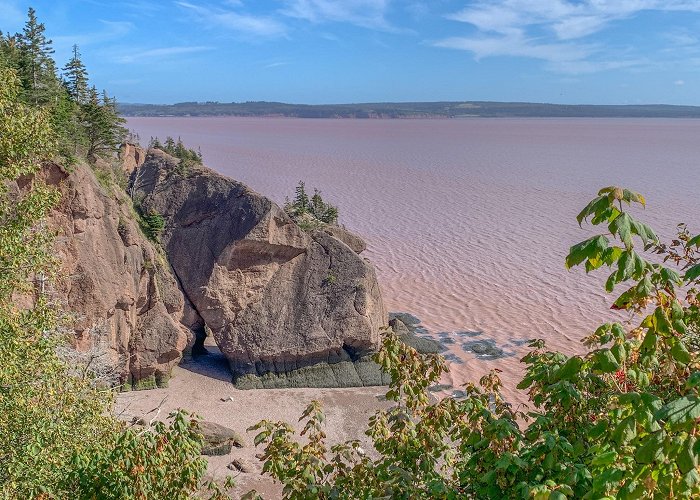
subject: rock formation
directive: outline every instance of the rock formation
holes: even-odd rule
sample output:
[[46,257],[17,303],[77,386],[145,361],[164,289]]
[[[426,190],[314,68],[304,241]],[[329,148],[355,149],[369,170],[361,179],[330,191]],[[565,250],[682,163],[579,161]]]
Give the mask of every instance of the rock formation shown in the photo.
[[175,158],[153,149],[144,162],[132,175],[133,190],[144,212],[162,214],[166,224],[161,240],[185,297],[194,307],[188,326],[204,325],[210,329],[218,345],[229,361],[236,383],[239,387],[340,386],[376,385],[383,381],[376,365],[367,359],[368,354],[377,350],[380,342],[380,328],[386,325],[387,318],[372,265],[356,254],[365,248],[361,238],[339,228],[304,232],[273,202],[242,184],[199,166],[184,168]]
[[139,146],[130,143],[126,143],[121,146],[119,153],[119,158],[122,164],[122,168],[126,174],[130,174],[144,163],[146,156],[146,151]]
[[141,388],[155,387],[167,381],[171,369],[181,358],[183,352],[192,341],[192,333],[182,325],[185,304],[165,255],[139,231],[131,203],[124,191],[115,184],[100,185],[91,169],[83,165],[73,166],[70,172],[56,165],[48,165],[42,173],[48,183],[58,186],[62,194],[61,203],[51,215],[49,223],[57,232],[55,251],[60,266],[59,279],[50,293],[75,316],[67,318],[66,326],[76,331],[75,342],[78,349],[93,356],[92,366],[100,365],[116,374],[116,381],[128,387]]

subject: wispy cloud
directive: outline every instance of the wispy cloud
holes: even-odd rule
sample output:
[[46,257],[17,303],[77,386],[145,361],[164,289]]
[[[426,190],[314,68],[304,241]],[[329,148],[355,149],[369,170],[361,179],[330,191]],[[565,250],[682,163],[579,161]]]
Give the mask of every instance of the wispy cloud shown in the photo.
[[676,80],[674,83],[674,85],[678,86],[682,86],[685,85],[685,81],[683,80]]
[[68,35],[61,35],[53,37],[53,42],[57,49],[66,48],[76,44],[82,47],[94,45],[124,37],[134,29],[133,23],[126,21],[114,21],[100,20],[98,26],[102,29],[88,33]]
[[126,15],[152,16],[162,11],[164,6],[162,4],[153,2],[148,0],[127,0],[129,1],[124,1],[119,4]]
[[689,47],[698,46],[700,43],[700,38],[694,34],[686,30],[677,30],[675,31],[666,33],[664,37],[672,46],[677,47]]
[[366,28],[392,32],[399,30],[386,20],[386,16],[389,0],[285,0],[285,7],[280,11],[283,15],[316,23],[332,22],[347,23]]
[[279,62],[274,62],[266,64],[262,67],[267,69],[269,68],[272,68],[289,65],[291,63],[287,62],[281,61]]
[[598,32],[614,21],[631,17],[643,11],[653,10],[670,12],[675,11],[700,12],[700,3],[696,0],[584,0],[580,1],[558,0],[507,0],[485,1],[481,0],[447,17],[471,24],[482,31],[506,34],[521,31],[528,27],[539,26],[551,31],[560,39],[576,39]]
[[435,42],[435,46],[469,51],[475,54],[476,59],[493,56],[517,56],[541,59],[552,62],[560,62],[585,59],[595,51],[595,45],[582,45],[567,43],[544,43],[534,39],[529,39],[519,32],[498,37],[483,36],[475,37],[452,37]]
[[650,63],[650,59],[643,57],[634,57],[622,50],[589,41],[590,36],[608,28],[613,24],[650,10],[669,12],[673,11],[700,12],[700,0],[497,0],[493,1],[479,0],[458,11],[448,15],[448,19],[468,24],[478,32],[467,36],[442,39],[434,42],[435,46],[471,51],[477,59],[495,56],[510,56],[534,58],[546,61],[551,70],[569,73],[587,73],[611,69],[628,68]]
[[205,6],[200,4],[196,5],[188,2],[180,1],[175,3],[192,15],[200,22],[209,27],[223,27],[238,33],[259,38],[274,38],[286,36],[287,27],[277,19],[268,16],[255,15],[241,11],[242,2],[236,1],[228,1],[224,7]]
[[176,46],[172,47],[167,47],[137,51],[122,55],[116,58],[116,62],[121,63],[128,63],[141,62],[147,60],[166,58],[179,55],[195,53],[211,50],[214,48],[207,46]]

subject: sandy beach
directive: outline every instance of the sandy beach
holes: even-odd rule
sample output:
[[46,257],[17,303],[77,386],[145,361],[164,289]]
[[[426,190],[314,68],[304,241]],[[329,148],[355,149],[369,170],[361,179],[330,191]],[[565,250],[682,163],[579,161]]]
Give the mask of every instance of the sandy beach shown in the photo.
[[[215,346],[209,345],[210,354],[185,361],[173,370],[173,375],[167,388],[118,394],[115,412],[124,419],[147,416],[148,421],[155,416],[154,408],[161,407],[157,419],[164,420],[170,412],[180,408],[196,414],[203,419],[222,425],[234,430],[244,437],[247,446],[240,448],[234,448],[229,455],[208,457],[209,464],[207,476],[222,481],[228,474],[236,478],[236,489],[232,492],[236,497],[254,488],[266,499],[276,499],[281,497],[281,485],[275,482],[268,476],[261,476],[262,465],[256,457],[263,449],[253,446],[254,432],[246,433],[246,429],[263,419],[286,421],[300,430],[298,419],[309,402],[315,399],[321,402],[326,416],[325,430],[329,447],[334,444],[357,438],[368,448],[369,440],[363,433],[368,419],[378,409],[388,404],[382,398],[386,388],[378,387],[343,389],[279,389],[242,391],[234,388],[230,381],[230,372],[226,361]],[[235,459],[241,459],[252,466],[253,472],[247,473],[230,470],[227,466]]]

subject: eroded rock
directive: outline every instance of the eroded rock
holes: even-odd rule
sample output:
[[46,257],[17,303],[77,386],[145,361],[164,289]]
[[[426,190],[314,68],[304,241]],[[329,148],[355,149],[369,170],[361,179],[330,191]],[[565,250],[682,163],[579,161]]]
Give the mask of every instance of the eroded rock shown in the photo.
[[307,233],[300,228],[274,203],[240,183],[222,176],[204,167],[177,168],[178,161],[155,149],[132,177],[144,210],[160,213],[166,221],[162,242],[186,297],[201,320],[212,332],[217,344],[229,361],[236,383],[241,387],[340,386],[373,385],[383,382],[381,374],[366,362],[368,355],[380,348],[380,327],[386,325],[387,318],[373,267],[356,253],[360,246],[353,242],[354,249],[339,236],[320,229]]
[[397,336],[401,342],[413,348],[421,354],[436,354],[445,350],[441,343],[435,340],[419,336],[415,334],[415,328],[410,328],[399,319],[395,317],[389,321],[389,325]]
[[68,323],[75,331],[75,345],[79,351],[95,352],[96,361],[113,370],[118,382],[129,388],[149,388],[166,384],[172,367],[180,361],[183,352],[192,341],[192,333],[182,325],[184,300],[164,254],[142,234],[135,221],[127,195],[117,186],[101,187],[90,168],[84,165],[75,165],[70,173],[54,164],[45,167],[42,175],[47,182],[58,187],[62,194],[61,202],[49,217],[49,223],[58,233],[54,249],[60,265],[59,279],[51,293],[72,315]]
[[146,156],[146,151],[136,144],[126,143],[121,146],[119,153],[119,158],[122,163],[122,169],[128,174],[130,174],[144,163]]
[[256,467],[249,461],[242,458],[235,458],[227,467],[228,469],[240,472],[247,473],[251,473],[256,472]]
[[351,248],[355,253],[360,254],[367,248],[366,243],[360,236],[342,227],[333,225],[325,225],[322,229],[323,231],[341,241]]

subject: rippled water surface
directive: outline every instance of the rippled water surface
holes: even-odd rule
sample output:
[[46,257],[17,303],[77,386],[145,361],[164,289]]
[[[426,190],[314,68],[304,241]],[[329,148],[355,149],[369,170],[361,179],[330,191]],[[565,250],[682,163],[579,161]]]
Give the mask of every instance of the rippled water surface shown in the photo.
[[[586,276],[581,271],[566,272],[563,263],[569,246],[587,237],[591,229],[578,227],[574,217],[600,187],[612,184],[623,185],[646,195],[648,208],[638,214],[662,234],[671,235],[677,222],[687,222],[700,233],[700,120],[614,119],[307,120],[295,119],[222,117],[218,118],[130,118],[128,124],[146,144],[149,136],[181,136],[188,146],[200,147],[207,165],[282,203],[301,179],[339,206],[342,224],[364,236],[370,245],[364,255],[375,264],[388,310],[414,313],[428,331],[445,342],[452,365],[452,382],[456,385],[498,366],[510,383],[520,374],[518,360],[526,351],[526,339],[545,338],[550,346],[570,352],[579,349],[579,339],[600,323],[613,317],[609,308],[610,298],[602,290],[603,275]],[[484,353],[490,345],[504,356],[496,359]]]

